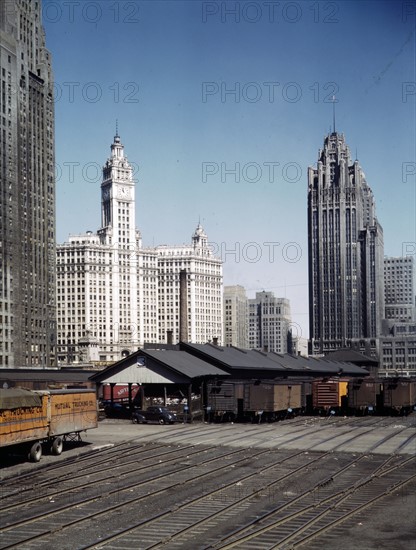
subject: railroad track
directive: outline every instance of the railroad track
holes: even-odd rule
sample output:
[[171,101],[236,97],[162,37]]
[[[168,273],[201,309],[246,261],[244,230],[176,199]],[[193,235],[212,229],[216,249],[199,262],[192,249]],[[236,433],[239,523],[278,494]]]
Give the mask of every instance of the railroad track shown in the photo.
[[242,550],[258,550],[262,549],[273,550],[288,550],[305,546],[313,539],[333,528],[357,513],[362,511],[391,492],[415,480],[415,457],[404,459],[389,467],[390,457],[371,474],[348,487],[333,487],[333,476],[324,483],[318,484],[311,490],[305,492],[287,505],[280,506],[263,517],[245,526],[207,548],[214,550],[228,550],[234,548],[238,548]]
[[[405,478],[397,476],[396,484],[409,482],[407,468],[414,467],[413,458],[358,455],[336,455],[332,453],[273,451],[266,449],[188,448],[176,448],[160,445],[144,445],[133,449],[136,456],[118,464],[114,460],[111,478],[93,477],[94,464],[99,463],[97,476],[116,455],[109,449],[93,457],[83,460],[86,475],[93,478],[86,481],[78,470],[79,464],[75,462],[66,468],[73,468],[73,480],[69,471],[55,470],[55,476],[46,481],[44,471],[39,472],[39,480],[33,475],[32,495],[27,485],[21,501],[14,502],[16,495],[7,494],[3,497],[0,533],[0,548],[18,548],[24,550],[57,548],[76,549],[84,548],[191,549],[201,548],[201,540],[212,538],[213,548],[227,548],[229,544],[240,544],[237,531],[229,541],[230,526],[241,528],[254,548],[259,549],[259,521],[267,523],[267,532],[271,531],[272,514],[285,515],[285,528],[293,532],[290,515],[306,521],[307,508],[320,511],[319,520],[330,519],[327,510],[335,506],[344,511],[343,502],[353,503],[352,496],[380,478],[391,486],[394,472],[407,472]],[[159,458],[153,469],[145,461],[150,461]],[[314,518],[313,527],[318,528],[318,519]],[[356,506],[368,505],[367,501]],[[40,494],[42,487],[48,490]]]
[[[310,423],[307,418],[292,424],[284,439],[295,441],[304,434],[305,420],[311,434],[319,431],[322,422],[339,427],[330,436],[318,441],[312,451],[267,448],[267,439],[276,434],[276,427],[290,423],[248,426],[233,439],[233,447],[221,446],[221,436],[233,436],[233,426],[207,426],[208,439],[218,434],[214,445],[190,444],[195,428],[183,426],[176,430],[178,435],[186,435],[181,446],[170,441],[176,437],[169,428],[163,435],[169,443],[158,441],[144,442],[131,441],[34,469],[30,472],[1,482],[0,549],[13,548],[24,550],[61,548],[65,550],[120,548],[178,550],[210,548],[272,549],[308,548],[313,542],[346,522],[356,513],[377,503],[380,507],[387,493],[415,483],[415,457],[397,454],[414,439],[414,434],[396,448],[396,454],[388,457],[376,454],[379,446],[407,428],[406,423],[386,426],[396,428],[367,449],[367,454],[333,453],[348,447],[349,443],[369,433],[386,420],[378,417],[369,417],[358,421],[338,418]],[[342,436],[342,440],[328,453],[318,447]],[[245,438],[256,444],[253,448],[243,448]]]

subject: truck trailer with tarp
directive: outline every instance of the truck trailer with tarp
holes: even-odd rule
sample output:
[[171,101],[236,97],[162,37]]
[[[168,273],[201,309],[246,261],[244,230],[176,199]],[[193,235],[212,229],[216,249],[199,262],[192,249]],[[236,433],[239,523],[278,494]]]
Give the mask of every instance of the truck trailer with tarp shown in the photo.
[[65,440],[81,440],[81,432],[97,427],[98,423],[96,392],[91,390],[51,390],[33,391],[22,389],[15,388],[11,389],[0,389],[0,451],[11,450],[13,445],[28,453],[29,461],[38,462],[42,455],[42,447],[48,448],[55,455],[61,454]]

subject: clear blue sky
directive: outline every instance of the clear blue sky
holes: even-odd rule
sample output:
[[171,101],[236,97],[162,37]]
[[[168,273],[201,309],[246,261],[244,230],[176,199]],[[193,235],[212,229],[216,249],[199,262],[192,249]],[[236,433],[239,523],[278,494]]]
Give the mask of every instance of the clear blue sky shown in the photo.
[[137,164],[136,221],[145,245],[188,243],[200,218],[213,246],[224,259],[224,284],[243,284],[251,297],[263,288],[290,299],[293,319],[303,336],[308,336],[307,235],[307,167],[316,163],[319,148],[332,123],[331,95],[336,94],[336,129],[344,133],[354,159],[357,154],[375,196],[378,218],[384,229],[385,255],[402,255],[404,243],[416,243],[415,154],[415,3],[403,1],[292,2],[100,1],[63,2],[43,0],[43,13],[47,44],[52,54],[56,87],[57,240],[61,244],[71,234],[100,227],[100,168],[108,156],[116,122],[129,160]]

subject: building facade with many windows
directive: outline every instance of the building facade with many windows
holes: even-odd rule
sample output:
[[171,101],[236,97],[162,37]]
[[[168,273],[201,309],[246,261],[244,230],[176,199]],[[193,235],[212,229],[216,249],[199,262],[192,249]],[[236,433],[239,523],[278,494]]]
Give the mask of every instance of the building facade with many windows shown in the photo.
[[245,289],[239,284],[234,286],[225,286],[223,296],[224,318],[224,345],[238,347],[244,349],[248,349],[248,300]]
[[415,311],[416,313],[415,302],[415,288],[414,281],[415,277],[414,268],[414,256],[408,256],[404,257],[384,257],[384,278],[385,300],[385,319],[403,322],[412,322],[416,320]]
[[44,31],[41,22],[41,2],[28,0],[4,1],[0,1],[0,188],[0,367],[11,368],[26,367],[45,368],[55,365],[56,326],[55,279],[55,207],[53,78],[50,54],[46,48]]
[[291,322],[291,318],[290,303],[288,299],[284,298],[275,297],[273,292],[257,292],[255,299],[249,299],[249,317],[248,332],[249,348],[279,353],[288,353],[288,338]]
[[377,356],[377,339],[381,333],[381,322],[384,316],[383,259],[383,233],[375,213],[375,204],[373,194],[366,181],[364,172],[356,159],[353,163],[344,136],[334,131],[325,137],[323,149],[319,151],[317,168],[310,167],[308,173],[308,236],[309,258],[309,308],[310,330],[309,353],[322,354],[342,348],[352,347],[371,356]]
[[[191,245],[173,246],[163,245],[156,247],[158,267],[159,330],[159,343],[166,343],[169,331],[175,344],[181,339],[194,343],[203,343],[217,341],[221,346],[223,341],[222,316],[222,261],[218,258],[214,257],[206,234],[199,223],[193,235]],[[181,295],[180,280],[180,272],[186,273],[186,286],[185,295]],[[181,308],[186,308],[185,325],[182,329],[182,337],[180,318]]]
[[416,376],[416,327],[414,273],[414,256],[404,257],[385,257],[384,262],[385,308],[385,320],[383,320],[383,333],[380,339],[380,374],[391,377],[400,376]]
[[[111,147],[111,155],[104,165],[101,189],[101,227],[97,232],[71,236],[67,242],[57,247],[58,357],[60,364],[82,361],[94,361],[109,362],[118,360],[147,343],[166,343],[169,336],[172,341],[179,342],[181,301],[186,309],[186,334],[183,339],[196,343],[204,343],[215,338],[222,343],[222,261],[213,256],[206,234],[199,223],[189,246],[160,246],[152,248],[143,247],[140,233],[135,227],[135,187],[132,168],[124,152],[120,138],[117,134]],[[185,292],[180,293],[180,271],[186,272]]]

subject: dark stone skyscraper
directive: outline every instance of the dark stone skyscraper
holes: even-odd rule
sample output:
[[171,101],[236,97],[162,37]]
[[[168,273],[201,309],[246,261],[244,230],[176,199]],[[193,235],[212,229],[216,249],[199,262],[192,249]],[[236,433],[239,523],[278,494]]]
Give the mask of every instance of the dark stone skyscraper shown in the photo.
[[342,134],[333,132],[324,139],[324,147],[319,152],[317,169],[310,167],[308,173],[308,232],[309,254],[309,308],[310,330],[309,353],[322,354],[342,348],[351,347],[375,357],[377,350],[377,338],[381,332],[381,321],[384,315],[383,260],[383,231],[375,215],[375,205],[373,195],[358,161],[351,162],[349,149]]
[[0,367],[48,367],[54,363],[55,336],[55,193],[54,166],[54,118],[53,85],[50,54],[45,47],[45,38],[41,20],[41,2],[33,0],[0,0],[0,260]]

